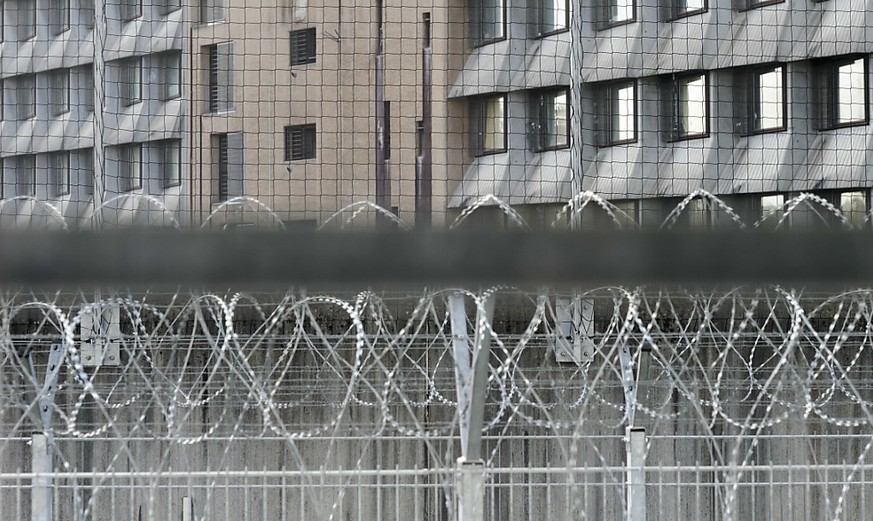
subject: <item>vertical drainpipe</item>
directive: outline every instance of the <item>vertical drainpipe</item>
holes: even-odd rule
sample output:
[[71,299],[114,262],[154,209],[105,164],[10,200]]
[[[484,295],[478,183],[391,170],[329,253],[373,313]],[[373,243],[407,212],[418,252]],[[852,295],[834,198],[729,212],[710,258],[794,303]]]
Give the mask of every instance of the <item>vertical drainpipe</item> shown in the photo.
[[106,5],[105,0],[97,0],[95,4],[95,22],[93,32],[93,64],[94,86],[93,162],[94,166],[93,177],[93,198],[94,212],[92,216],[92,226],[99,226],[100,216],[96,211],[103,203],[105,184],[105,147],[104,142],[105,87],[105,70],[104,52],[107,30]]
[[430,228],[432,223],[432,58],[431,35],[431,22],[430,13],[426,13],[424,19],[425,43],[422,53],[422,122],[421,149],[417,172],[415,202],[415,224],[417,228],[424,229]]
[[[376,16],[377,22],[377,46],[375,64],[376,139],[376,167],[375,178],[376,204],[386,210],[391,212],[391,190],[389,165],[386,159],[386,153],[384,140],[385,136],[384,83],[384,50],[383,9],[383,0],[376,0],[376,6],[377,12]],[[377,217],[377,221],[383,225],[387,224],[383,218]]]

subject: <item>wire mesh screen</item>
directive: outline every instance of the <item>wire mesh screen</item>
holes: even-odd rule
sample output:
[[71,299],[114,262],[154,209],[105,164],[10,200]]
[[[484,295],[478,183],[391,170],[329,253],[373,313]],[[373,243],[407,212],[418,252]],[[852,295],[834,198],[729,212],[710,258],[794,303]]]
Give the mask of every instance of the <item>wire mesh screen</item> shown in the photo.
[[[17,225],[33,217],[42,225],[75,228],[140,225],[222,228],[242,226],[317,227],[339,211],[363,214],[360,226],[396,220],[409,225],[447,227],[463,212],[476,208],[471,225],[510,226],[499,206],[510,205],[534,227],[555,225],[562,207],[582,193],[591,193],[617,207],[635,223],[657,227],[687,195],[693,197],[678,223],[694,227],[732,226],[738,215],[748,225],[781,211],[804,192],[818,198],[810,211],[795,214],[792,225],[818,224],[819,203],[839,212],[852,225],[861,226],[869,214],[869,5],[865,2],[553,0],[497,0],[392,2],[387,0],[246,2],[231,0],[174,1],[10,0],[2,4],[2,218]],[[589,227],[612,222],[592,206],[578,220]]]
[[[761,286],[733,288],[423,289],[229,291],[0,288],[0,519],[84,520],[477,519],[867,519],[871,487],[870,290]],[[0,229],[74,231],[153,227],[177,230],[302,229],[746,229],[870,229],[870,3],[864,0],[198,0],[0,0]]]

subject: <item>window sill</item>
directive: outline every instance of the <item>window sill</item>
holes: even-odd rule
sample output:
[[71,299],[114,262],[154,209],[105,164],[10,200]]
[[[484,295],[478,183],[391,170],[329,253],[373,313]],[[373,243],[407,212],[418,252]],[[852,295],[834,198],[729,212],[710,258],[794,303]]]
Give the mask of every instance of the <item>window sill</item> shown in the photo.
[[604,31],[608,30],[622,26],[629,25],[637,22],[637,19],[635,17],[631,19],[612,22],[608,22],[602,23],[597,25],[597,31]]
[[313,64],[317,62],[317,60],[314,56],[313,58],[302,61],[296,62],[292,62],[290,65],[291,68],[305,66],[311,64]]
[[569,143],[565,144],[547,147],[540,148],[535,151],[538,153],[568,149],[570,148],[570,147]]
[[182,97],[180,92],[180,94],[169,96],[163,98],[162,101],[171,101],[180,99]]
[[740,134],[740,137],[749,137],[759,135],[763,135],[770,134],[779,133],[787,131],[787,126],[781,126],[779,127],[753,130]]
[[505,35],[500,37],[492,39],[473,43],[473,47],[474,49],[483,47],[489,45],[504,41],[507,39]]
[[179,182],[174,182],[171,184],[166,184],[162,185],[162,188],[165,189],[176,188],[181,186],[182,185],[181,181],[177,181]]
[[836,130],[844,128],[850,128],[854,127],[865,126],[869,124],[869,119],[863,119],[865,120],[860,120],[848,122],[833,124],[818,129],[818,131],[825,131]]
[[618,146],[633,144],[637,143],[638,139],[635,137],[631,139],[611,141],[596,145],[600,148],[608,148]]
[[559,34],[565,33],[569,31],[569,27],[564,27],[547,32],[538,33],[535,37],[535,39],[540,39]]
[[208,111],[203,114],[205,116],[221,116],[233,114],[235,111],[235,109],[229,109],[231,110],[217,111]]
[[503,148],[502,149],[486,150],[482,151],[478,151],[473,155],[476,157],[482,157],[506,153],[508,149]]
[[685,135],[672,138],[667,140],[667,143],[676,143],[686,141],[699,139],[711,137],[709,132],[704,133],[694,134]]
[[139,14],[133,17],[125,19],[122,20],[122,23],[129,23],[138,20],[142,18],[142,13],[139,13]]
[[763,7],[779,4],[785,2],[785,0],[768,0],[766,1],[752,4],[744,8],[737,10],[740,12],[744,12],[753,10],[758,8]]
[[708,12],[708,8],[699,9],[678,14],[674,14],[672,17],[667,20],[667,22],[672,22],[682,20],[686,18],[702,14]]

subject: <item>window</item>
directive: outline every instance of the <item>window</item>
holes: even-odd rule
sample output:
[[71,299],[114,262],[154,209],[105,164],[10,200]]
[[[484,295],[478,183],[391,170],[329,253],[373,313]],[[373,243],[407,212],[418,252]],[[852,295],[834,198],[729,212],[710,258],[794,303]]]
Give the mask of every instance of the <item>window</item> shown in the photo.
[[636,9],[635,0],[599,0],[600,6],[599,29],[605,29],[628,23],[635,21],[635,13]]
[[79,80],[80,78],[78,94],[79,96],[78,102],[84,112],[94,112],[94,102],[95,90],[93,69],[91,65],[87,65],[79,68]]
[[708,8],[707,0],[667,0],[667,4],[668,11],[665,17],[669,20],[677,19],[706,12]]
[[474,154],[479,155],[502,152],[506,150],[506,134],[505,115],[506,97],[501,95],[478,98],[471,102],[471,148]]
[[200,19],[202,23],[210,23],[225,21],[226,0],[200,0]]
[[531,147],[535,150],[543,150],[569,147],[569,126],[568,122],[569,98],[569,90],[565,88],[540,92],[533,94],[530,101],[532,110],[530,124],[532,128],[533,142]]
[[161,176],[164,188],[179,186],[181,183],[181,157],[180,140],[166,140],[158,142],[158,148],[161,159]]
[[782,217],[781,209],[784,203],[784,196],[778,194],[761,196],[759,199],[758,211],[754,221],[760,221],[760,227],[765,228],[772,228],[776,226]]
[[92,148],[81,149],[77,154],[79,174],[79,178],[83,184],[86,195],[93,195],[94,187],[94,153]]
[[142,88],[142,61],[140,57],[134,57],[121,60],[119,63],[120,67],[119,74],[119,88],[121,101],[124,106],[130,106],[141,102]]
[[133,143],[119,147],[119,188],[123,193],[142,188],[142,167],[141,158],[142,146],[138,143]]
[[209,112],[224,112],[234,110],[234,95],[233,42],[226,42],[208,47],[209,99]]
[[290,66],[302,65],[316,62],[316,35],[315,28],[307,28],[290,32]]
[[818,81],[817,88],[819,97],[821,128],[826,129],[867,124],[869,120],[868,69],[868,63],[867,56],[836,59],[830,59],[818,62],[815,70]]
[[735,5],[736,9],[741,10],[747,10],[770,5],[781,3],[786,0],[734,0]]
[[712,213],[711,202],[708,198],[698,197],[690,201],[686,210],[688,226],[691,229],[710,229],[712,226]]
[[88,29],[93,29],[95,22],[95,9],[94,0],[79,0],[79,10],[81,23]]
[[623,81],[616,83],[610,83],[602,86],[597,96],[597,109],[598,143],[601,147],[635,142],[637,138],[636,133],[636,81]]
[[292,161],[308,159],[312,159],[316,157],[316,124],[307,124],[303,125],[285,126],[285,161]]
[[532,22],[530,26],[532,29],[531,36],[536,37],[540,37],[567,30],[569,26],[569,15],[568,0],[531,0],[531,18]]
[[217,193],[219,202],[225,201],[231,198],[244,195],[243,170],[243,133],[218,134],[214,136],[215,158],[215,163],[217,170]]
[[637,223],[639,208],[638,201],[634,200],[623,200],[619,201],[610,201],[618,211],[614,212],[615,218],[621,226],[622,229],[632,229],[636,227]]
[[17,14],[15,22],[17,34],[17,40],[22,41],[28,40],[36,36],[36,2],[33,0],[18,0],[13,3],[13,12]]
[[706,73],[692,73],[683,75],[674,75],[665,83],[663,100],[665,104],[663,111],[666,119],[665,126],[665,138],[669,141],[675,141],[709,136],[708,97],[708,78]]
[[131,21],[142,16],[142,0],[121,0],[119,7],[121,19],[123,21]]
[[15,174],[16,196],[30,196],[32,197],[36,195],[35,160],[35,155],[22,155],[14,158],[13,165]]
[[50,0],[49,7],[49,27],[50,25],[52,35],[58,35],[70,29],[70,0]]
[[181,0],[156,0],[160,9],[159,12],[161,15],[165,15],[175,11],[181,8]]
[[15,91],[16,95],[17,117],[18,120],[27,120],[35,117],[36,113],[36,82],[35,75],[25,75],[17,78]]
[[59,69],[48,72],[49,90],[49,105],[52,116],[58,116],[66,113],[70,111],[70,76],[69,69]]
[[742,70],[735,74],[735,109],[740,111],[737,122],[737,128],[742,135],[785,130],[787,126],[787,111],[785,91],[786,70],[784,65],[773,65]]
[[864,191],[849,191],[840,193],[840,210],[850,225],[857,228],[864,226],[868,211],[867,196]]
[[383,101],[383,116],[382,139],[382,148],[385,160],[391,160],[391,108],[390,101]]
[[472,37],[474,46],[479,46],[505,38],[505,11],[504,0],[476,0],[472,2],[472,11],[471,15],[472,25]]
[[163,99],[167,100],[181,97],[181,53],[177,52],[171,52],[162,55],[160,62],[163,92]]
[[49,177],[52,190],[52,196],[57,197],[70,194],[70,183],[69,152],[64,151],[50,153],[48,156],[49,170]]

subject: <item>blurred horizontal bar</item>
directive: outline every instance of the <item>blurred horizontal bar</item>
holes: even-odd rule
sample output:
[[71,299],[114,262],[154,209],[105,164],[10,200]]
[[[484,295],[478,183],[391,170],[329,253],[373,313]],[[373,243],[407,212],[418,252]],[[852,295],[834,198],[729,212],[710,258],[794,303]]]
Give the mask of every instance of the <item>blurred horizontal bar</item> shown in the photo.
[[586,285],[624,285],[674,283],[808,284],[819,283],[873,284],[873,235],[866,233],[587,233],[556,232],[542,233],[262,233],[258,232],[185,234],[130,231],[125,233],[73,234],[0,234],[0,284],[43,286],[101,284],[144,285],[171,284],[221,286],[276,284],[307,285],[440,285],[548,285],[572,283]]

